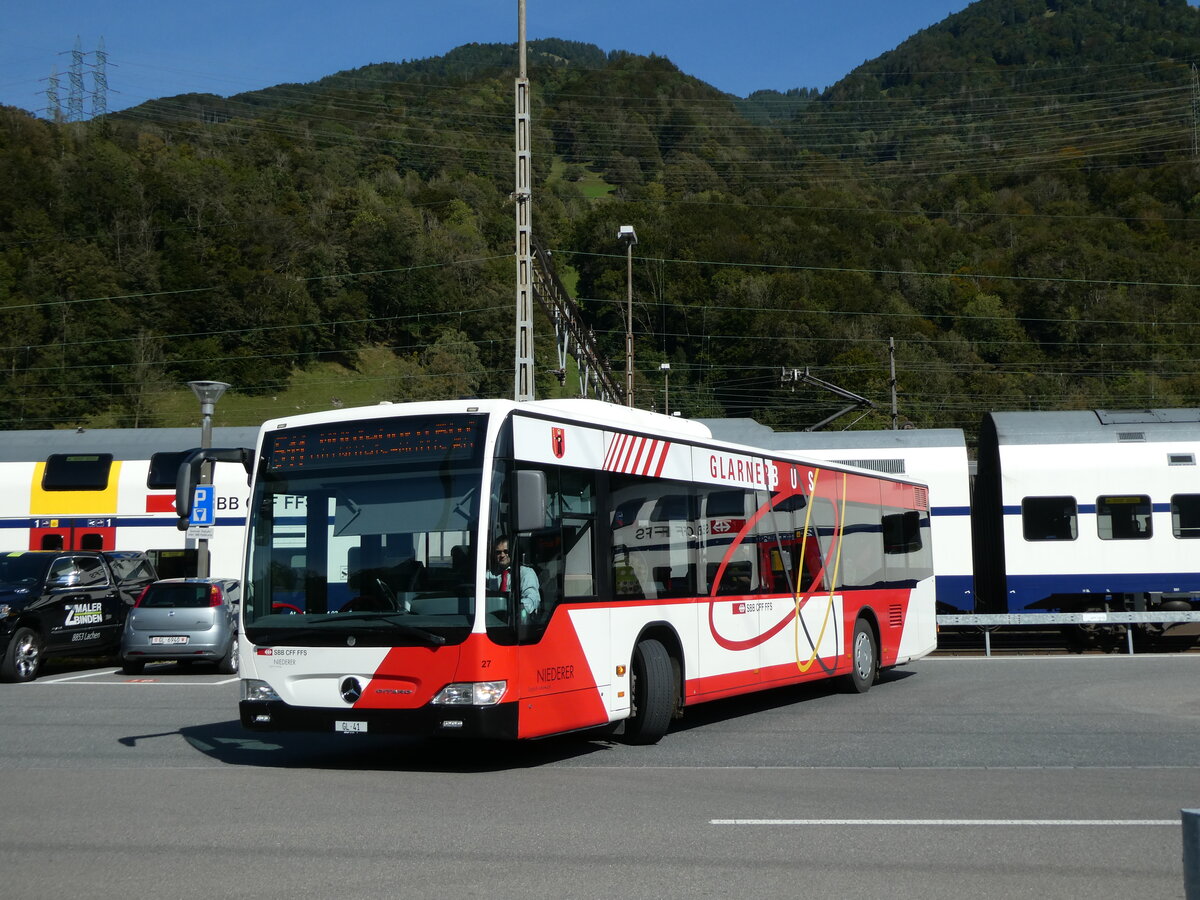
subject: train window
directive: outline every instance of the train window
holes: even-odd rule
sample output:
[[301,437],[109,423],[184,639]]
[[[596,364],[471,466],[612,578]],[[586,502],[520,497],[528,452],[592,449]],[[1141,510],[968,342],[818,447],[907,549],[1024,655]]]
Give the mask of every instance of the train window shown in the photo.
[[151,549],[147,553],[159,578],[195,577],[198,571],[198,551],[194,549],[181,550],[165,549],[161,550]]
[[1098,496],[1096,503],[1097,525],[1098,536],[1103,540],[1125,540],[1148,539],[1152,537],[1152,510],[1150,497],[1143,495]]
[[1200,538],[1200,494],[1179,494],[1172,496],[1171,501],[1172,528],[1174,537],[1187,539]]
[[163,452],[155,453],[151,456],[147,479],[147,487],[153,489],[174,489],[179,468],[184,459],[194,451],[189,450],[181,451]]
[[1200,494],[1179,494],[1171,496],[1171,506],[1172,532],[1174,537],[1183,539],[1200,538]]
[[1023,535],[1026,541],[1052,541],[1075,540],[1078,535],[1078,515],[1075,497],[1063,496],[1055,497],[1025,497],[1021,503]]
[[42,481],[42,489],[49,491],[103,490],[107,489],[112,460],[112,454],[52,454],[46,460]]

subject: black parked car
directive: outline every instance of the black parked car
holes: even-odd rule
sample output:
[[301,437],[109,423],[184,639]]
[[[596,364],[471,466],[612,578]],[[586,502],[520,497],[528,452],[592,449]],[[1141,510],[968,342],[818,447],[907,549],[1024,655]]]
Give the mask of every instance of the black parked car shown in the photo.
[[24,682],[35,679],[44,659],[49,656],[107,655],[117,651],[127,613],[143,589],[157,577],[153,566],[143,552],[58,551],[29,551],[0,554],[0,680]]

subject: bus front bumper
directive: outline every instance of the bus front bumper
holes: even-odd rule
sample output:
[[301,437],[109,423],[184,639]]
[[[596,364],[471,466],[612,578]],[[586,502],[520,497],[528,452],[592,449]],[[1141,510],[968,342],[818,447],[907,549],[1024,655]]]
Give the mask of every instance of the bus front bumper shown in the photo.
[[463,706],[428,706],[412,710],[370,709],[333,709],[291,706],[281,701],[244,700],[239,703],[240,720],[244,728],[255,731],[296,731],[326,733],[355,733],[430,736],[456,736],[472,738],[514,740],[517,736],[518,703],[514,702],[485,707]]

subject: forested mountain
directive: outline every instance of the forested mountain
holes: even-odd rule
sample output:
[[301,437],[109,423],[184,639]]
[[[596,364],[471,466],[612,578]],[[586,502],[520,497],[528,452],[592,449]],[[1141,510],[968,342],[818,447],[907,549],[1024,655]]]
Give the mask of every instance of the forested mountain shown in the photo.
[[[983,409],[1174,406],[1199,404],[1200,265],[1192,251],[1200,188],[1196,61],[1200,59],[1200,14],[1183,0],[981,0],[860,67],[823,94],[806,88],[733,98],[679,71],[671,62],[562,41],[533,41],[528,58],[534,98],[534,229],[580,302],[616,372],[623,368],[625,265],[616,227],[636,226],[635,302],[639,406],[662,405],[661,362],[670,362],[670,406],[690,415],[746,414],[791,429],[819,420],[841,400],[780,379],[781,369],[802,368],[887,406],[889,338],[894,338],[901,414],[916,425],[974,427]],[[314,385],[304,408],[324,408],[350,382],[361,400],[511,395],[513,303],[513,46],[467,45],[437,59],[372,65],[305,85],[285,85],[229,98],[199,95],[166,98],[90,123],[54,123],[0,107],[0,428],[39,428],[85,424],[182,424],[164,398],[193,377],[232,382],[246,422],[273,416],[290,384]],[[558,366],[548,322],[538,321],[539,397],[565,390],[550,372]],[[880,427],[887,416],[873,412],[858,425]],[[320,379],[348,372],[326,391]]]

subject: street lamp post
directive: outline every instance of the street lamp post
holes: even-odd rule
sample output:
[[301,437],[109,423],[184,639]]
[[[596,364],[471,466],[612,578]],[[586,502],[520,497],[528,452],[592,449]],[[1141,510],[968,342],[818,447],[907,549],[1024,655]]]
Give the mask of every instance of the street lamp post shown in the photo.
[[[201,403],[201,449],[211,448],[212,418],[216,403],[230,385],[226,383],[213,381],[193,381],[187,383]],[[197,542],[197,576],[203,578],[209,576],[209,564],[208,541],[207,537],[198,537]],[[201,467],[199,483],[205,485],[212,485],[212,463],[204,462]]]
[[664,414],[670,415],[669,402],[669,376],[671,367],[669,362],[664,362],[660,364],[660,369],[663,373],[664,377]]
[[633,290],[632,281],[632,248],[637,242],[637,236],[633,225],[624,225],[619,227],[617,238],[626,244],[627,260],[627,314],[626,347],[626,386],[625,390],[627,406],[634,407],[633,368],[634,355],[633,346],[633,330],[632,307]]

